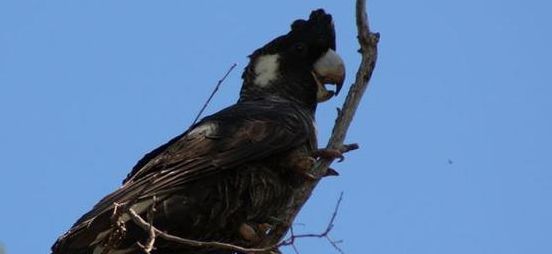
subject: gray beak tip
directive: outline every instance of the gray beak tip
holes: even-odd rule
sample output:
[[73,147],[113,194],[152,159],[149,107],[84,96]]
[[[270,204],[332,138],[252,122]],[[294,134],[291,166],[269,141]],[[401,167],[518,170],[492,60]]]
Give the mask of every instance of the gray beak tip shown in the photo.
[[342,75],[341,81],[340,79],[336,84],[336,88],[334,96],[337,96],[342,88],[343,86],[344,81],[345,79],[345,75]]
[[[345,78],[345,66],[340,56],[332,49],[328,49],[328,51],[321,56],[314,64],[314,73],[316,76],[317,82],[319,86],[319,90],[325,90],[323,98],[326,100],[330,92],[332,94],[328,97],[337,96],[342,88]],[[335,92],[331,91],[327,91],[323,86],[325,84],[332,84],[337,86]]]

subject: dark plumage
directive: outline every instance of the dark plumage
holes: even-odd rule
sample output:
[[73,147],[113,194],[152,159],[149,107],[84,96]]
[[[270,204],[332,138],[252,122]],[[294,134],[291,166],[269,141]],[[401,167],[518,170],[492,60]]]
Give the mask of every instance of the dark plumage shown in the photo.
[[[131,171],[120,188],[105,197],[77,221],[69,231],[58,239],[52,248],[53,254],[110,253],[139,253],[137,242],[145,242],[147,234],[133,223],[124,212],[129,206],[144,218],[154,205],[153,222],[158,229],[188,239],[228,242],[245,246],[254,246],[264,235],[266,229],[278,224],[282,212],[287,208],[293,188],[307,179],[304,164],[312,160],[312,155],[317,146],[313,121],[317,102],[328,99],[334,93],[325,89],[322,83],[336,83],[339,90],[344,77],[344,68],[340,58],[335,53],[335,37],[331,16],[320,10],[311,12],[309,20],[296,20],[288,34],[277,38],[253,53],[243,75],[244,83],[237,103],[201,120],[187,131],[144,156]],[[158,239],[153,253],[227,253],[220,251],[190,248]],[[117,212],[113,211],[117,203]]]

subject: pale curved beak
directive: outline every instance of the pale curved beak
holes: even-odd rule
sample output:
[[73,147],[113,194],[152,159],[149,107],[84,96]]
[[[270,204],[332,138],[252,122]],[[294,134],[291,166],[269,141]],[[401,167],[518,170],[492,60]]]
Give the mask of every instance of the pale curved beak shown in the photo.
[[[317,95],[317,101],[321,102],[325,101],[329,99],[333,96],[337,96],[343,85],[345,77],[345,66],[340,56],[332,49],[328,49],[328,51],[317,60],[314,64],[312,73],[316,81],[318,86]],[[325,87],[326,84],[333,85],[337,86],[335,92],[327,89]]]

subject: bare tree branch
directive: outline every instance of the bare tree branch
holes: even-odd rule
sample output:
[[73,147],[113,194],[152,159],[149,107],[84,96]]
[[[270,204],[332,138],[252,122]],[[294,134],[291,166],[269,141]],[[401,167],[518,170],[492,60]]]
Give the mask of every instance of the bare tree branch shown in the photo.
[[[342,150],[346,134],[363,95],[367,88],[376,63],[377,55],[377,46],[379,39],[379,34],[370,32],[366,11],[366,5],[365,0],[357,0],[356,5],[356,21],[358,33],[358,39],[360,46],[361,62],[357,72],[355,81],[349,90],[348,94],[342,108],[339,112],[331,136],[327,145],[327,149],[337,149]],[[289,229],[293,221],[303,206],[307,201],[311,195],[319,180],[307,182],[295,191],[293,197],[294,202],[289,208],[283,218],[284,223],[275,229],[273,234],[269,235],[265,241],[260,246],[270,246],[280,241]],[[311,173],[316,176],[321,177],[325,175],[333,159],[320,159]]]
[[358,35],[358,39],[360,46],[359,52],[361,55],[361,63],[357,71],[355,82],[351,87],[332,131],[332,133],[327,146],[329,148],[339,148],[343,143],[348,129],[352,121],[364,93],[367,88],[375,66],[377,58],[377,44],[379,40],[379,34],[370,32],[366,11],[366,5],[365,0],[357,0],[356,7],[356,19]]
[[[199,241],[188,239],[183,238],[173,235],[164,232],[158,229],[144,219],[139,215],[131,208],[127,210],[132,221],[141,228],[146,231],[150,232],[150,230],[154,232],[152,236],[161,238],[165,240],[170,241],[181,244],[187,246],[201,248],[214,248],[224,250],[231,250],[246,253],[260,253],[267,252],[274,249],[277,246],[272,246],[265,248],[247,248],[236,245],[226,243],[210,241],[209,242],[203,241]],[[152,241],[149,238],[148,241]]]
[[332,240],[329,236],[329,234],[333,228],[336,217],[343,198],[343,193],[341,193],[330,219],[324,231],[318,234],[303,234],[295,235],[291,226],[290,228],[291,236],[288,238],[278,243],[268,247],[260,248],[248,248],[232,244],[212,241],[207,242],[183,238],[162,231],[155,227],[151,219],[155,210],[153,207],[148,213],[148,217],[150,217],[149,223],[131,208],[128,209],[127,212],[133,222],[143,230],[148,232],[148,238],[145,244],[137,243],[146,254],[149,254],[155,248],[154,244],[157,237],[187,246],[201,248],[208,248],[230,250],[245,253],[276,253],[277,248],[284,246],[291,246],[297,254],[298,251],[295,245],[295,240],[301,238],[326,238],[335,249],[342,253],[342,250],[336,245],[340,242]]

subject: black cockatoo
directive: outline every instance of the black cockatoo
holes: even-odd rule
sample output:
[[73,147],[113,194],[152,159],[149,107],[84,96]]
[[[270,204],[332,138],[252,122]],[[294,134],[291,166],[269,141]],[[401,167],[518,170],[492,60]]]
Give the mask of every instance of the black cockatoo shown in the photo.
[[[273,40],[250,55],[250,61],[243,74],[243,85],[237,103],[203,119],[182,134],[144,156],[135,166],[124,181],[121,187],[105,197],[77,221],[70,230],[59,238],[52,248],[52,253],[63,254],[140,253],[139,243],[147,242],[148,233],[133,222],[127,213],[131,209],[162,231],[184,238],[205,241],[215,241],[231,243],[243,246],[255,246],[262,238],[271,233],[270,229],[279,223],[283,212],[290,204],[292,190],[304,181],[309,181],[309,171],[314,160],[317,144],[314,117],[317,103],[327,100],[338,93],[344,81],[345,71],[343,62],[336,52],[335,34],[332,17],[321,9],[312,12],[308,20],[297,20],[292,23],[290,32]],[[153,253],[232,253],[210,249],[200,249],[157,239]],[[336,84],[335,91],[325,89],[326,84]]]

